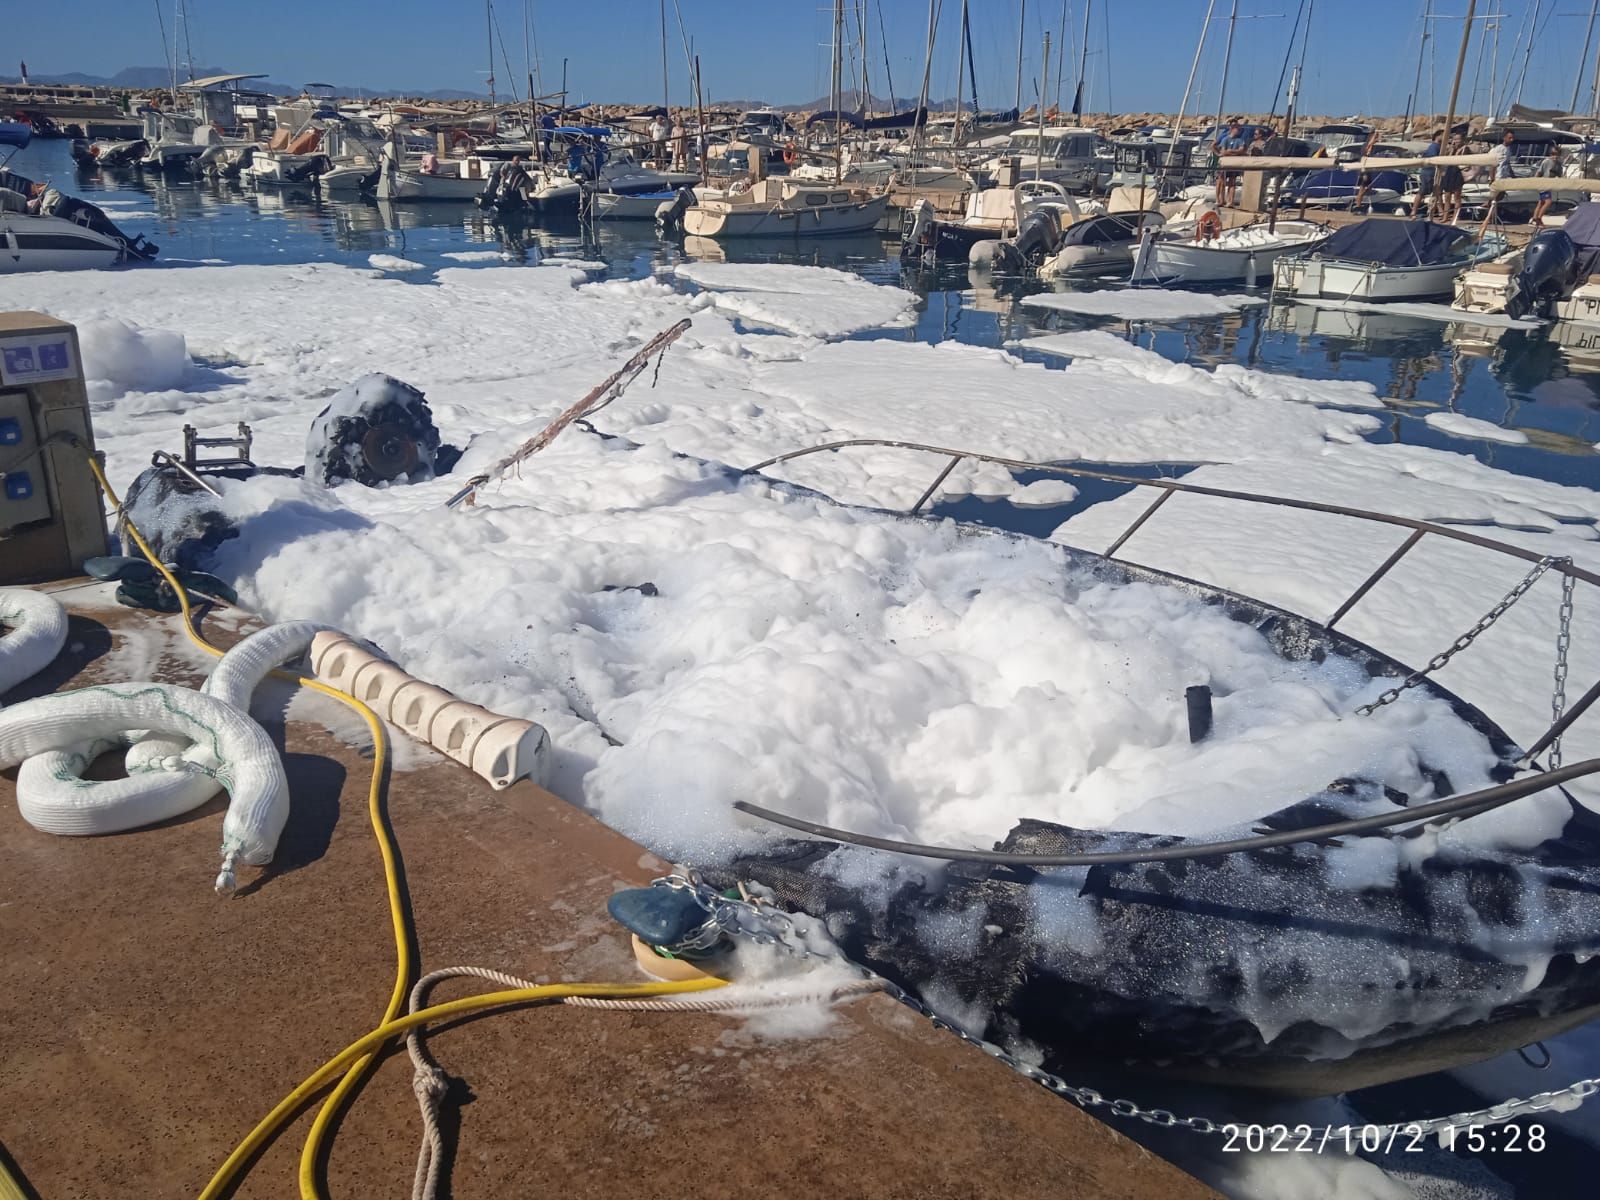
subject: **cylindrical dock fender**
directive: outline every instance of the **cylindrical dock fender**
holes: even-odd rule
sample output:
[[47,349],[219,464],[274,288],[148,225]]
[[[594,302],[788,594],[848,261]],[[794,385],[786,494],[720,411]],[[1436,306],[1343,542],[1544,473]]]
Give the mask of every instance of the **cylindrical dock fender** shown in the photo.
[[547,731],[535,722],[495,713],[412,676],[380,654],[335,631],[323,631],[313,638],[309,656],[315,673],[321,681],[359,699],[416,741],[427,744],[479,775],[498,790],[526,777],[543,785],[548,779],[550,747]]
[[65,646],[68,630],[68,617],[61,605],[48,594],[25,588],[0,588],[0,627],[5,631],[0,638],[0,697],[50,664]]
[[[230,805],[223,825],[222,870],[217,879],[218,891],[231,892],[238,860],[260,866],[271,860],[288,814],[288,786],[277,750],[260,726],[237,707],[208,695],[172,685],[150,682],[98,685],[30,700],[0,711],[0,769],[36,756],[118,736],[130,729],[148,730],[186,739],[192,744],[183,756],[184,763],[213,779],[230,793]],[[92,804],[75,810],[55,810],[41,815],[49,826],[45,831],[72,834],[112,833],[130,827],[120,823],[121,810]]]

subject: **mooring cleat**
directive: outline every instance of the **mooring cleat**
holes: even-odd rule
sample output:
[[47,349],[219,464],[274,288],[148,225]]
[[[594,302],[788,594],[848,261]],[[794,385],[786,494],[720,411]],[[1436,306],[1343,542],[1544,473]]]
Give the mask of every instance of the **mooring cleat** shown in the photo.
[[620,924],[649,945],[671,948],[687,940],[705,924],[708,915],[690,892],[674,888],[647,887],[628,889],[614,893],[607,902],[608,913]]

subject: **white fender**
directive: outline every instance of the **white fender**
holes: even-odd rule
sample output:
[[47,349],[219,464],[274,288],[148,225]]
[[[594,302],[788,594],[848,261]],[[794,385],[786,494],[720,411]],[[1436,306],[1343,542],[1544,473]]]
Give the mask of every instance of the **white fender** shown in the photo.
[[329,631],[318,633],[312,641],[310,657],[316,675],[323,682],[359,699],[415,740],[432,746],[501,790],[524,776],[543,784],[548,777],[549,737],[538,723],[497,714],[459,698],[445,690],[412,677],[395,664],[344,635]]
[[[238,859],[258,866],[270,862],[288,814],[288,786],[277,750],[260,726],[237,707],[203,693],[161,683],[131,683],[114,685],[103,684],[33,699],[0,712],[0,769],[54,750],[63,750],[137,729],[174,735],[192,742],[182,761],[208,775],[230,792],[230,803],[223,827],[223,865],[217,881],[218,891],[231,892]],[[102,806],[92,804],[83,809],[48,810],[40,815],[44,831],[77,834],[115,832],[126,827]]]
[[47,594],[24,588],[0,588],[0,625],[5,631],[0,637],[0,696],[45,668],[54,660],[65,644],[68,631],[68,616],[59,602]]

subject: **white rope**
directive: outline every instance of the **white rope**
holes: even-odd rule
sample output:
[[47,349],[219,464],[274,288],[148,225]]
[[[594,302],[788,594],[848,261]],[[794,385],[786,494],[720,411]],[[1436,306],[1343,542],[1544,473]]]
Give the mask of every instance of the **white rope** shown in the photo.
[[[885,990],[887,986],[882,979],[866,978],[814,993],[785,996],[690,996],[654,999],[610,999],[572,996],[563,998],[560,1003],[577,1008],[646,1012],[718,1012],[768,1009],[806,1003],[831,1003],[854,996]],[[423,1046],[421,1026],[407,1032],[405,1045],[413,1066],[413,1091],[417,1098],[424,1128],[413,1183],[412,1200],[436,1200],[442,1167],[443,1139],[439,1111],[450,1080]],[[536,988],[543,985],[500,971],[485,967],[455,966],[436,970],[420,978],[411,990],[407,1010],[413,1014],[423,1008],[427,993],[437,983],[449,978],[475,977],[512,989]]]

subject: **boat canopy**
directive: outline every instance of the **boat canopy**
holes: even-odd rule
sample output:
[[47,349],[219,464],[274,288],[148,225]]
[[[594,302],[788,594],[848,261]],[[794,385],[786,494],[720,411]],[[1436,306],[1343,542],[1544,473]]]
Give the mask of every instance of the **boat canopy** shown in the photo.
[[915,125],[927,123],[928,111],[924,106],[884,116],[868,118],[862,122],[862,128],[871,130],[911,128]]
[[861,116],[853,112],[828,110],[816,113],[809,117],[805,123],[807,127],[819,124],[833,124],[837,122],[858,129],[864,128],[864,122]]
[[1600,248],[1600,203],[1588,202],[1577,205],[1570,213],[1562,230],[1580,249],[1591,249]]
[[1317,252],[1324,258],[1361,261],[1396,267],[1412,267],[1436,264],[1446,260],[1460,241],[1471,236],[1467,230],[1424,220],[1371,219],[1337,230]]
[[0,146],[8,146],[20,148],[24,148],[29,145],[32,135],[32,129],[29,124],[17,122],[0,122]]
[[267,75],[244,73],[242,74],[226,74],[206,77],[179,85],[180,90],[203,90],[235,82],[252,79],[264,79]]

